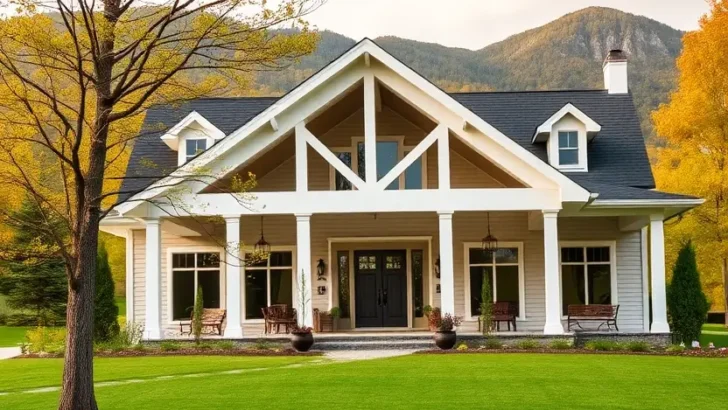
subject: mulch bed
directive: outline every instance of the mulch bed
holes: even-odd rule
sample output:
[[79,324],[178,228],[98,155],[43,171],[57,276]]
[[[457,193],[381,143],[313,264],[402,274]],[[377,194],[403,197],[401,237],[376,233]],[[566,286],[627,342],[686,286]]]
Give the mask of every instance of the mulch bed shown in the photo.
[[672,356],[695,357],[720,358],[728,358],[728,351],[708,350],[686,350],[682,352],[672,352],[656,350],[647,352],[615,351],[601,351],[582,349],[551,349],[547,348],[531,349],[518,349],[514,348],[502,349],[476,349],[470,348],[467,350],[456,350],[458,349],[444,350],[436,349],[419,351],[414,354],[497,354],[520,353],[551,354],[583,354],[606,355],[626,355],[649,356]]
[[[95,353],[93,357],[135,357],[158,356],[240,356],[263,357],[302,356],[322,356],[323,353],[315,351],[303,352],[298,352],[292,349],[271,350],[241,349],[210,349],[188,348],[181,348],[178,350],[171,350],[164,351],[160,349],[153,349],[149,348],[144,350],[126,350],[115,352],[108,351]],[[19,356],[15,359],[32,358],[62,358],[63,354],[37,354],[33,353]]]

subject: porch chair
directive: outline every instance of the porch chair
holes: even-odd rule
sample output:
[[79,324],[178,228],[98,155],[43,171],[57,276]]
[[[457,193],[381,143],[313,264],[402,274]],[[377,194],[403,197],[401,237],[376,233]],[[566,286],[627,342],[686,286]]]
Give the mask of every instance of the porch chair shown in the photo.
[[[206,327],[210,329],[206,334],[215,334],[215,330],[218,335],[222,335],[222,326],[226,316],[226,309],[208,308],[204,308],[202,315],[202,322],[203,334]],[[192,323],[194,319],[194,310],[191,314],[189,321],[180,322],[180,332],[183,336],[185,334],[192,335]],[[184,331],[186,326],[189,331]]]
[[276,333],[280,333],[280,328],[282,324],[285,328],[285,332],[288,333],[297,325],[297,313],[295,308],[291,308],[284,304],[279,304],[277,305],[272,305],[267,308],[261,308],[264,318],[265,334],[271,333],[274,325],[276,328]]

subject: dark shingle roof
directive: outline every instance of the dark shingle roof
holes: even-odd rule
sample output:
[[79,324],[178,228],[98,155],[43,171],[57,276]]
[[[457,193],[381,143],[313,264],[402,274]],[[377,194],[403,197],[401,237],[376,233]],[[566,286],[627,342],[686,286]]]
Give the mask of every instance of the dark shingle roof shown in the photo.
[[[602,130],[588,146],[588,173],[571,173],[566,175],[589,191],[600,194],[599,199],[674,199],[687,197],[650,191],[655,186],[638,118],[630,95],[611,95],[603,90],[577,91],[489,92],[479,93],[455,93],[450,96],[542,160],[547,163],[546,144],[531,142],[535,129],[569,102],[602,126]],[[276,101],[275,97],[197,99],[177,107],[157,106],[148,109],[143,127],[143,134],[135,143],[122,187],[121,201],[128,198],[132,192],[139,191],[177,167],[177,154],[161,141],[160,136],[191,112],[196,111],[228,135]]]

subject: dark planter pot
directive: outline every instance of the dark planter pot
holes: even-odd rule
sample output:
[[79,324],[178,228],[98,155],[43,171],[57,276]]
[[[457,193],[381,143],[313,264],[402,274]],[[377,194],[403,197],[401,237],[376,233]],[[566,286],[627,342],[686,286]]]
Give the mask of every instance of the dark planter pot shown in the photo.
[[434,340],[437,347],[443,350],[448,350],[452,349],[455,345],[457,339],[455,331],[437,331],[434,335]]
[[293,333],[291,340],[292,347],[299,352],[307,352],[312,346],[314,342],[313,336],[311,332],[305,333]]

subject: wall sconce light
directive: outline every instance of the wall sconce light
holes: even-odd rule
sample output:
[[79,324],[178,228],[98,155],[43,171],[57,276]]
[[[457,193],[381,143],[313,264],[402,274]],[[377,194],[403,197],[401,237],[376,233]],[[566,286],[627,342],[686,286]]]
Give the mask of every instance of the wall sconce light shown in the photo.
[[319,286],[317,289],[318,294],[321,295],[325,295],[326,293],[326,286]]
[[436,293],[439,294],[441,293],[441,286],[442,285],[438,284],[436,286]]
[[326,265],[323,259],[319,259],[317,265],[317,270],[318,280],[323,281],[327,280],[326,279]]
[[440,273],[440,257],[438,256],[437,260],[436,260],[434,268],[435,270],[435,277],[439,279],[441,274]]

